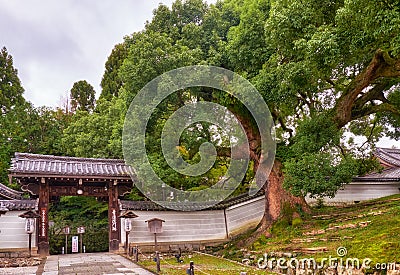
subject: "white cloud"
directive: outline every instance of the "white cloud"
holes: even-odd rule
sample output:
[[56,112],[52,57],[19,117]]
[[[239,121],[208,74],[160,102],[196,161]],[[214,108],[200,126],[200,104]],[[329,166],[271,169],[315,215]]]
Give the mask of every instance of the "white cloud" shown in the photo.
[[117,1],[107,0],[98,1],[88,0],[75,1],[69,0],[32,0],[28,1],[20,0],[0,0],[0,46],[6,46],[9,52],[14,57],[14,66],[18,69],[20,78],[25,89],[25,97],[37,106],[45,105],[57,107],[60,97],[70,90],[74,82],[84,79],[93,85],[96,91],[100,92],[100,83],[104,70],[105,62],[115,44],[122,42],[124,36],[143,29],[146,21],[151,19],[153,10],[157,7],[160,2],[170,6],[173,0],[151,0],[144,1],[122,0]]

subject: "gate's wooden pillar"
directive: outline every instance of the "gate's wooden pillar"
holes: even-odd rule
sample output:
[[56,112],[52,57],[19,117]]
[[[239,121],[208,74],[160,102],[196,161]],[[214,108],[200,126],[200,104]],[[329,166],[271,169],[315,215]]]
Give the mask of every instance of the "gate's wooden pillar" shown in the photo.
[[114,181],[109,184],[108,192],[109,198],[109,208],[108,212],[109,224],[109,250],[111,251],[115,251],[119,250],[120,236],[120,216],[119,218],[120,212],[118,202],[118,194],[117,181]]
[[41,256],[45,256],[49,255],[49,247],[48,224],[48,218],[49,196],[49,185],[45,178],[41,178],[39,189],[39,201],[38,206],[40,217],[39,216],[38,235],[38,252]]

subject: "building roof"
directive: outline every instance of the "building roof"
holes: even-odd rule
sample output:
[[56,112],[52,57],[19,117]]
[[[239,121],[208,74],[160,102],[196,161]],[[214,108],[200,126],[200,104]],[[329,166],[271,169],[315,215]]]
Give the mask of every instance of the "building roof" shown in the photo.
[[358,182],[361,181],[373,181],[377,182],[392,181],[400,181],[400,168],[394,167],[389,168],[385,169],[381,172],[375,172],[368,174],[364,176],[360,176],[353,179],[353,180]]
[[0,205],[2,205],[8,209],[9,211],[28,210],[33,210],[37,208],[37,200],[32,200],[26,199],[28,200],[0,200]]
[[380,172],[373,172],[363,176],[355,177],[353,180],[358,182],[363,181],[387,182],[394,181],[400,181],[400,149],[388,148],[377,148],[374,154],[385,169]]
[[124,160],[112,159],[88,158],[83,158],[59,156],[21,153],[17,152],[12,160],[10,169],[9,170],[11,176],[16,177],[36,176],[57,177],[84,177],[88,176],[92,177],[113,178],[129,178],[133,173],[132,168],[125,164]]
[[384,166],[389,167],[396,167],[400,168],[400,149],[388,148],[377,148],[375,152],[375,155]]
[[0,199],[14,199],[18,200],[22,199],[22,196],[23,192],[20,192],[10,188],[0,183]]
[[[172,210],[172,209],[182,211],[191,211],[200,209],[198,203],[190,202],[176,202],[170,203],[171,209],[164,207],[152,201],[134,201],[120,200],[120,206],[123,210],[146,211],[161,211]],[[222,210],[241,203],[252,200],[257,198],[264,197],[264,191],[260,190],[259,192],[253,195],[250,195],[247,193],[228,199],[214,205],[210,203],[205,203],[201,209],[208,210]]]

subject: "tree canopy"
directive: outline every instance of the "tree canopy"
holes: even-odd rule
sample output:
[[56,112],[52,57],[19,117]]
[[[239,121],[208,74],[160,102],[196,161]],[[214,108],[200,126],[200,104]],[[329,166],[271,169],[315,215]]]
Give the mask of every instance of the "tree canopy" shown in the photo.
[[110,100],[114,97],[118,95],[120,89],[123,83],[118,73],[120,68],[128,53],[126,43],[116,44],[107,60],[105,66],[105,71],[102,78],[101,83],[102,90],[101,92],[100,99]]
[[[350,181],[354,175],[359,175],[377,167],[370,154],[375,142],[384,134],[399,139],[399,39],[397,32],[399,25],[399,1],[378,2],[374,1],[287,1],[251,0],[218,2],[213,5],[208,5],[199,0],[175,1],[171,8],[161,4],[154,12],[153,19],[146,23],[144,30],[125,37],[125,41],[115,47],[106,64],[106,72],[102,80],[111,79],[103,88],[105,102],[99,102],[96,113],[80,117],[65,131],[65,144],[74,144],[68,152],[85,156],[107,156],[123,157],[120,150],[124,113],[137,92],[149,81],[163,73],[179,67],[197,64],[217,65],[235,71],[248,78],[257,88],[267,103],[275,120],[278,146],[277,161],[282,162],[286,188],[296,195],[331,196],[345,183]],[[202,101],[212,101],[227,107],[247,126],[247,134],[254,139],[252,150],[254,155],[249,174],[257,167],[259,159],[257,132],[246,110],[234,99],[218,91],[202,88],[178,92],[160,105],[149,126],[147,138],[148,152],[154,167],[164,179],[187,188],[204,185],[204,180],[198,178],[196,183],[191,179],[179,177],[164,161],[159,146],[161,129],[170,115],[191,100]],[[212,135],[210,126],[192,127],[182,138],[180,152],[187,161],[196,161],[199,145]],[[220,156],[217,170],[222,173],[230,156]],[[365,143],[360,146],[348,137],[350,133],[364,137]],[[218,173],[213,171],[205,176],[211,183]],[[91,145],[88,140],[94,140],[103,146]],[[101,124],[103,135],[95,133]],[[80,146],[87,147],[81,153]]]
[[25,101],[23,97],[24,90],[22,86],[18,77],[18,71],[14,68],[12,55],[10,55],[5,47],[3,47],[0,52],[0,114],[4,115],[11,111],[11,110]]
[[[258,90],[270,108],[276,126],[277,156],[272,176],[291,193],[297,196],[331,196],[354,176],[363,174],[378,167],[371,154],[376,142],[384,135],[400,140],[400,60],[400,4],[398,0],[377,1],[343,0],[306,1],[268,0],[225,0],[209,5],[200,0],[176,0],[170,8],[161,4],[153,11],[153,19],[147,22],[143,30],[126,36],[123,42],[114,47],[105,65],[100,99],[95,103],[93,87],[85,81],[76,82],[71,90],[71,103],[77,113],[67,114],[60,110],[37,109],[23,103],[23,91],[7,51],[3,49],[0,57],[1,63],[0,95],[3,123],[9,126],[1,128],[4,145],[0,154],[9,157],[14,150],[68,154],[73,156],[122,158],[122,130],[128,105],[146,83],[165,72],[184,66],[201,64],[219,66],[234,71],[247,78]],[[250,142],[251,161],[240,192],[247,187],[260,163],[260,134],[250,114],[238,100],[220,91],[201,86],[176,92],[161,103],[149,122],[146,137],[148,155],[154,168],[161,178],[177,188],[200,189],[212,185],[225,172],[231,158],[220,141],[214,140],[216,128],[204,122],[191,125],[181,136],[179,151],[185,161],[195,163],[199,161],[199,147],[207,139],[222,151],[211,170],[202,176],[191,178],[181,176],[169,166],[163,157],[160,147],[161,132],[169,116],[189,102],[211,101],[227,107],[243,125]],[[21,114],[36,113],[36,122],[27,117],[17,118],[21,113],[8,114],[18,107],[24,110]],[[27,131],[10,125],[14,123],[31,123]],[[18,147],[6,141],[11,138],[18,139]],[[270,179],[266,186],[267,192],[274,180]],[[354,135],[361,141],[356,143]]]
[[72,88],[70,92],[71,103],[71,107],[73,111],[85,111],[89,112],[93,110],[95,105],[95,91],[92,85],[91,85],[85,80],[81,80],[79,81],[74,83]]

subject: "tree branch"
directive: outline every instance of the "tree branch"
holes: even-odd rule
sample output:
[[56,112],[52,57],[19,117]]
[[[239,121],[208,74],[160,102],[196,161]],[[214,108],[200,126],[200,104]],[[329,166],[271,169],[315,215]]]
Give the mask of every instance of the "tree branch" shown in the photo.
[[[335,119],[338,128],[341,128],[353,119],[352,111],[356,100],[363,90],[373,83],[373,81],[381,77],[388,78],[400,77],[400,59],[391,59],[388,54],[380,49],[378,49],[368,66],[359,74],[355,78],[348,86],[347,88],[339,99],[335,107]],[[377,106],[384,105],[382,104]]]
[[352,114],[352,118],[353,120],[367,116],[371,114],[374,114],[380,112],[389,112],[395,114],[400,115],[400,112],[396,107],[389,103],[384,103],[377,105],[373,105],[367,106],[360,110],[354,111]]
[[361,150],[362,147],[369,142],[370,142],[371,139],[373,135],[374,129],[376,128],[377,122],[378,121],[374,120],[373,125],[370,132],[369,136],[368,136],[366,141],[360,146],[359,146],[358,150]]
[[383,102],[383,103],[387,103],[388,101],[385,97],[383,93],[383,91],[387,89],[389,85],[387,82],[383,82],[375,85],[371,90],[364,94],[360,97],[356,99],[353,110],[354,109],[359,109],[363,107],[367,102],[374,100],[379,100]]

